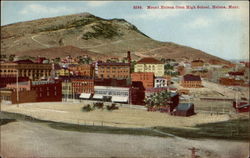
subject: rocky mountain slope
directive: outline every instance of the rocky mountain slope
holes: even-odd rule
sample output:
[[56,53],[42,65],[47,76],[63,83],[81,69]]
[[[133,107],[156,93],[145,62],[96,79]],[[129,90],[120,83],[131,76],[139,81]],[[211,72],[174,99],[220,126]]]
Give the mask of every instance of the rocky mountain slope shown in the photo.
[[[48,57],[63,56],[69,53],[73,56],[80,55],[84,52],[93,57],[99,56],[120,57],[126,56],[126,53],[129,49],[132,53],[132,57],[136,59],[140,57],[151,56],[158,58],[173,58],[178,60],[185,59],[190,60],[200,58],[206,60],[206,61],[213,60],[224,63],[226,61],[217,57],[213,56],[199,50],[169,42],[160,42],[152,39],[140,31],[133,25],[122,19],[103,19],[87,13],[81,13],[72,15],[55,17],[23,22],[1,26],[1,53],[4,54],[30,55],[31,56],[43,55]],[[76,51],[69,52],[69,49],[75,47],[73,49],[80,48]],[[62,51],[66,48],[68,51]]]

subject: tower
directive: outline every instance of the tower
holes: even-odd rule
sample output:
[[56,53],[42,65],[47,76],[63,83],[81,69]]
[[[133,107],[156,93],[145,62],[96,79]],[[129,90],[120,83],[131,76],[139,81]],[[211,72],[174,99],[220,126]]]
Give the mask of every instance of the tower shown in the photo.
[[129,65],[131,62],[131,52],[129,50],[127,53],[127,58]]

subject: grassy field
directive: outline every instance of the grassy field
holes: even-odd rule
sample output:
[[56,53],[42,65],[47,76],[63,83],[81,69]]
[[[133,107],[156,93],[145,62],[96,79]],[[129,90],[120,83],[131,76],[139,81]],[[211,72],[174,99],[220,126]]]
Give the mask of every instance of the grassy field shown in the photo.
[[[180,128],[172,127],[154,126],[150,128],[128,128],[93,125],[94,126],[86,125],[72,124],[68,123],[49,121],[40,120],[32,117],[21,114],[17,114],[6,112],[0,112],[1,119],[1,123],[6,120],[11,120],[10,122],[17,120],[24,121],[24,120],[33,122],[42,123],[45,125],[58,130],[72,131],[92,133],[120,134],[137,135],[151,136],[164,137],[170,137],[165,134],[170,134],[181,137],[195,139],[206,139],[210,138],[214,139],[235,140],[248,141],[250,134],[248,129],[250,120],[245,118],[240,118],[227,121],[212,123],[198,124],[191,128]],[[155,133],[155,130],[160,131]]]
[[181,137],[190,138],[195,138],[193,139],[200,138],[208,138],[221,139],[236,140],[249,141],[250,139],[250,132],[248,128],[250,128],[249,126],[250,120],[248,119],[243,119],[239,118],[241,119],[237,119],[221,122],[204,124],[196,125],[193,129],[177,128],[158,127],[154,127],[160,131],[170,133]]

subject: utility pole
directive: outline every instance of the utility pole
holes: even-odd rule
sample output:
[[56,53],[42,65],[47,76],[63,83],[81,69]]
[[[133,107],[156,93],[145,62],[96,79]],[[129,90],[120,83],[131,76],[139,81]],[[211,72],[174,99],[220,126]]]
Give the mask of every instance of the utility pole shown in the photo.
[[17,107],[19,107],[19,90],[18,79],[19,75],[19,71],[17,68],[16,81],[16,87],[17,99],[16,97],[17,101]]
[[190,148],[187,149],[191,150],[191,158],[196,158],[196,157],[195,153],[200,150],[198,149],[197,149],[194,147]]

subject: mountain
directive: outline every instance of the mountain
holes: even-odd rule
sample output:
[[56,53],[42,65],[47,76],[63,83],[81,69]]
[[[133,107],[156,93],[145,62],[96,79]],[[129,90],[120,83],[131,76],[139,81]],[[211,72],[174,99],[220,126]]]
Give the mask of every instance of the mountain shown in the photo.
[[132,54],[132,57],[137,59],[140,57],[152,56],[158,58],[173,58],[179,60],[185,59],[190,60],[199,58],[208,61],[215,61],[221,63],[228,63],[228,61],[222,59],[208,54],[202,51],[170,42],[162,42],[154,40],[149,37],[136,28],[136,27],[123,19],[103,19],[88,13],[83,13],[79,14],[76,14],[36,20],[11,24],[3,26],[1,26],[1,54],[12,54],[23,55],[38,56],[36,55],[51,57],[68,55],[70,54],[73,56],[81,55],[85,53],[93,57],[122,57],[126,56],[126,52],[130,50]]

